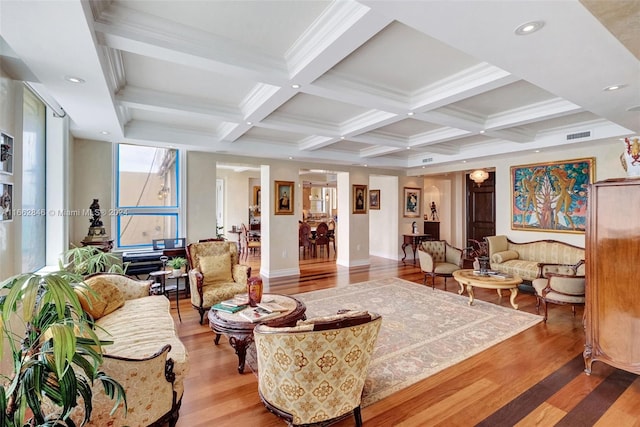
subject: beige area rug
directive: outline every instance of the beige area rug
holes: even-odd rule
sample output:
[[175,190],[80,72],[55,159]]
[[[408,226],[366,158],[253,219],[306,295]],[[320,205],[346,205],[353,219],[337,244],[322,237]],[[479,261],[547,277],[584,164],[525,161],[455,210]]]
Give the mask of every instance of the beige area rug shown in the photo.
[[[475,300],[473,306],[468,306],[468,297],[437,290],[404,280],[394,278],[370,281],[337,288],[309,292],[295,295],[306,304],[308,318],[333,314],[340,309],[370,310],[382,315],[383,321],[365,386],[362,404],[366,406],[476,354],[542,321],[542,317],[483,301]],[[508,291],[503,300],[508,304]]]

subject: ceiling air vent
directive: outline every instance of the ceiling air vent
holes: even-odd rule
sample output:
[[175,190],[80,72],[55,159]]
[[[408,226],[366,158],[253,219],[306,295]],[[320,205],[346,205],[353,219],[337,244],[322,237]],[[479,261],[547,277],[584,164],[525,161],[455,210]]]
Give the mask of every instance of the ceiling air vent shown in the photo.
[[422,163],[429,163],[433,161],[433,157],[428,157],[430,158],[424,158],[422,161]]
[[579,132],[571,134],[567,134],[566,137],[567,140],[572,140],[582,138],[590,137],[591,135],[591,131],[585,131],[583,132]]

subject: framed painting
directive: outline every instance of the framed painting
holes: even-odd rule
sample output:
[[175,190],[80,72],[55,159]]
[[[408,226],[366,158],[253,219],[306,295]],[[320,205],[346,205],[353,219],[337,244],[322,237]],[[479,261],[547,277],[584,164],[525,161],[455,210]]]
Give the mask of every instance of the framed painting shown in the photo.
[[252,205],[255,207],[253,215],[256,216],[260,216],[261,196],[261,187],[259,186],[253,186],[253,201]]
[[584,233],[586,228],[588,197],[588,185],[594,182],[595,166],[595,158],[584,158],[556,162],[524,165],[511,167],[512,204],[511,209],[511,228],[515,230],[532,231],[543,231],[573,233]]
[[0,173],[9,174],[9,175],[13,174],[13,162],[14,140],[11,136],[3,132],[0,132]]
[[2,183],[0,186],[0,211],[1,215],[0,217],[0,221],[11,221],[13,218],[13,185],[8,183]]
[[294,211],[293,209],[294,203],[294,182],[290,181],[275,181],[275,215],[293,215]]
[[370,190],[369,195],[369,209],[374,210],[379,210],[380,208],[380,190]]
[[420,215],[421,193],[421,189],[415,188],[404,187],[403,208],[403,217],[419,217]]
[[366,201],[367,195],[367,185],[352,185],[353,201],[353,214],[365,214],[367,210],[367,205]]

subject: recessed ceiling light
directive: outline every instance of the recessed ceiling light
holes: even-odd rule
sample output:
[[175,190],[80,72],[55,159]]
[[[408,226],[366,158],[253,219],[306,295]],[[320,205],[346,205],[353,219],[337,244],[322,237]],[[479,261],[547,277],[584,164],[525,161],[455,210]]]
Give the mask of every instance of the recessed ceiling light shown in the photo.
[[539,153],[542,151],[538,149],[539,150],[534,150],[535,153]]
[[406,149],[409,150],[412,148],[409,146],[407,146]]
[[616,84],[618,85],[613,85],[605,87],[603,90],[606,91],[613,91],[621,89],[627,86],[624,84]]
[[65,76],[64,79],[69,82],[78,84],[85,83],[85,80],[81,78],[73,76]]
[[247,121],[246,123],[247,125],[251,125],[254,124],[250,121]]
[[294,89],[299,89],[301,86],[298,84],[293,84],[290,86]]
[[533,33],[539,30],[544,27],[545,23],[544,21],[532,21],[520,25],[514,31],[516,35],[528,35]]
[[109,132],[107,131],[101,131],[100,134],[105,135],[109,135]]
[[465,160],[463,160],[462,163],[467,163],[467,161]]
[[478,133],[483,134],[486,132],[483,130],[482,130]]
[[367,167],[368,167],[368,164],[365,164],[362,166]]
[[291,156],[288,157],[289,160],[293,160],[293,157]]
[[407,115],[409,116],[413,116],[414,114],[414,112],[408,112]]
[[341,136],[340,139],[343,140],[346,138],[343,136]]

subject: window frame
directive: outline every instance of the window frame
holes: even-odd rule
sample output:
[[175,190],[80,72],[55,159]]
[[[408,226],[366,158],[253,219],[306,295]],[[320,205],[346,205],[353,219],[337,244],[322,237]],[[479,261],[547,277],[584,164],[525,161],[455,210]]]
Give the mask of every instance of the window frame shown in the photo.
[[146,215],[144,216],[159,215],[169,217],[175,217],[176,226],[175,235],[171,236],[163,236],[163,238],[179,238],[182,234],[186,234],[186,230],[184,216],[184,208],[185,202],[182,198],[184,193],[182,186],[185,181],[183,175],[183,152],[177,148],[158,147],[150,145],[138,145],[142,147],[167,149],[176,151],[175,166],[175,205],[163,206],[134,206],[120,205],[120,147],[123,145],[137,145],[123,142],[114,144],[114,189],[113,194],[114,206],[112,218],[112,229],[116,231],[115,242],[115,248],[124,250],[139,249],[152,249],[152,239],[149,239],[149,243],[142,244],[126,245],[121,244],[121,227],[122,219],[131,216]]

